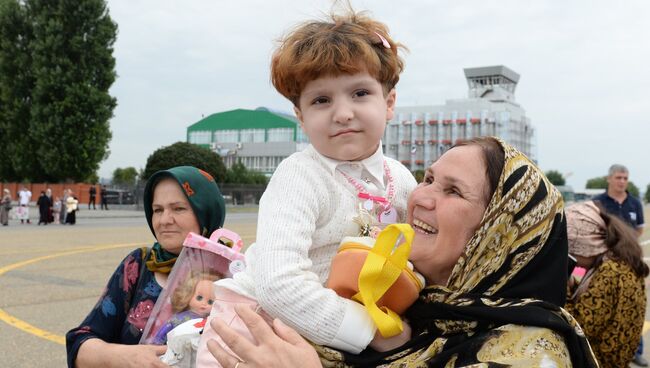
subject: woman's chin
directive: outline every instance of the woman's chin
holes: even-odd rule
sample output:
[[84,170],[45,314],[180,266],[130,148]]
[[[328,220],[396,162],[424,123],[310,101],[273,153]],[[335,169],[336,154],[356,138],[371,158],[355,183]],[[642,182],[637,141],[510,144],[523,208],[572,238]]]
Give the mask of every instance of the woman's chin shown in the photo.
[[182,244],[180,245],[168,245],[168,242],[166,245],[166,242],[160,242],[161,245],[164,250],[173,254],[179,255],[178,254],[181,252],[182,248]]
[[413,238],[409,259],[414,263],[430,257],[433,252],[432,251],[435,246],[435,241],[437,237],[437,234],[427,234],[416,231]]

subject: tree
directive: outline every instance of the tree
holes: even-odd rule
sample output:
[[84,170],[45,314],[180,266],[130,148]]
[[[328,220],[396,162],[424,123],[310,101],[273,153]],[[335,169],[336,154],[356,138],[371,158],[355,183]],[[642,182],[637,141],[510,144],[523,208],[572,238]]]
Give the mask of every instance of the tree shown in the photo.
[[93,172],[88,175],[84,181],[84,182],[93,184],[97,184],[99,181],[99,177],[96,172]]
[[648,184],[648,186],[646,188],[644,198],[646,203],[650,203],[650,184]]
[[232,166],[226,173],[225,183],[240,184],[257,184],[266,185],[268,182],[268,178],[263,174],[259,172],[250,170],[247,169],[244,164],[239,161]]
[[23,0],[4,0],[0,12],[0,102],[2,117],[0,132],[9,144],[0,155],[10,158],[11,162],[0,166],[0,177],[11,180],[58,181],[69,179],[81,182],[97,171],[100,162],[107,157],[111,135],[109,122],[117,101],[107,93],[115,79],[115,61],[112,54],[117,30],[116,24],[111,20],[104,0]]
[[628,187],[627,189],[629,193],[635,197],[640,198],[639,191],[638,187],[631,181],[628,181]]
[[0,147],[0,178],[9,181],[20,181],[31,178],[33,170],[40,168],[38,161],[33,153],[34,139],[29,134],[32,124],[30,115],[32,102],[31,93],[35,84],[32,69],[30,43],[33,38],[32,26],[28,20],[26,9],[15,0],[3,0],[0,4],[0,136],[2,140]]
[[559,171],[555,170],[550,170],[545,173],[545,174],[551,184],[558,186],[565,185],[566,182],[564,177],[563,176]]
[[177,166],[193,166],[203,170],[212,175],[217,183],[223,183],[226,176],[226,169],[220,156],[209,149],[197,145],[184,142],[178,142],[169,146],[163,147],[153,152],[148,158],[141,180],[146,180],[157,171],[164,170]]
[[138,171],[133,167],[129,167],[125,168],[116,168],[113,173],[113,178],[112,180],[113,184],[117,185],[130,186],[134,186],[138,175]]
[[592,178],[588,180],[585,187],[588,189],[606,189],[607,187],[607,180],[606,182],[607,177],[605,176],[601,176],[603,177],[598,177]]

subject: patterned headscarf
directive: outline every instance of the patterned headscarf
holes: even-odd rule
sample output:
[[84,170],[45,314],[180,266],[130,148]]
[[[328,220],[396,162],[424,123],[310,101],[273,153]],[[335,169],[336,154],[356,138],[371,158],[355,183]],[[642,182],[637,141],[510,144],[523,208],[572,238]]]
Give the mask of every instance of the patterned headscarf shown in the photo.
[[[191,166],[180,166],[166,170],[162,170],[155,173],[148,179],[144,192],[144,205],[145,215],[151,231],[156,236],[152,222],[153,210],[152,206],[154,190],[157,184],[164,178],[171,178],[178,182],[189,202],[200,226],[201,235],[208,236],[215,230],[222,227],[225,219],[225,201],[213,177],[207,172]],[[169,252],[162,248],[160,244],[156,242],[146,263],[150,271],[169,273],[176,259],[177,255]]]
[[606,236],[606,225],[601,215],[598,207],[591,201],[586,201],[569,206],[566,210],[567,226],[567,231],[569,246],[569,252],[572,254],[587,257],[597,256],[607,252],[608,248],[605,242]]
[[[367,350],[359,356],[343,354],[345,362],[353,366],[375,366],[383,364],[405,367],[422,366],[424,360],[427,366],[453,367],[496,362],[479,358],[479,350],[495,333],[496,328],[506,325],[536,326],[553,330],[561,335],[570,351],[574,367],[597,366],[583,333],[573,318],[560,307],[565,304],[566,294],[568,251],[562,198],[559,192],[527,157],[508,144],[499,141],[505,153],[504,169],[479,226],[453,270],[446,286],[431,285],[422,291],[419,299],[407,312],[406,316],[414,331],[412,340],[397,351],[382,353]],[[336,355],[329,349],[318,349],[324,359],[337,360]]]

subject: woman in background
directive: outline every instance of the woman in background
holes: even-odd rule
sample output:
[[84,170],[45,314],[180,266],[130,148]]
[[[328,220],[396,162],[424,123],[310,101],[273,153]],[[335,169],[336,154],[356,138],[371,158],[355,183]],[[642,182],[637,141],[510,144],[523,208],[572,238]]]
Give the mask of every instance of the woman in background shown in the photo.
[[65,223],[67,224],[74,225],[76,222],[76,214],[78,207],[78,200],[76,196],[74,196],[72,190],[68,189],[68,196],[66,200],[66,211],[67,211]]
[[42,224],[46,225],[48,224],[48,220],[51,203],[50,199],[46,195],[45,191],[41,191],[39,197],[37,201],[37,205],[39,209],[39,220],[38,225]]
[[565,307],[580,323],[602,367],[627,367],[633,358],[638,345],[645,317],[646,299],[644,278],[648,275],[649,269],[642,259],[642,251],[638,243],[634,230],[617,218],[608,214],[591,200],[573,205],[566,210],[569,251],[577,260],[577,266],[587,269],[586,274],[579,281],[572,277],[569,283],[569,298]]
[[11,195],[9,189],[4,188],[3,192],[3,196],[0,202],[0,222],[3,226],[7,226],[8,224],[9,212],[12,208],[11,203],[12,200]]

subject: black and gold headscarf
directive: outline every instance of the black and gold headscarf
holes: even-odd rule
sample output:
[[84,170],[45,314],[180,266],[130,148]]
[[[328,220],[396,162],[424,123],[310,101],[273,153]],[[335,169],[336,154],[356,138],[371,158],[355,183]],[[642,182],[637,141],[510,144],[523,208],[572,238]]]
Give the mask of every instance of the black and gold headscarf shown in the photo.
[[476,366],[487,367],[522,366],[538,366],[551,361],[555,366],[598,367],[582,330],[571,316],[562,309],[566,299],[568,249],[562,196],[530,159],[509,145],[499,140],[505,154],[504,168],[495,191],[479,226],[453,270],[446,286],[429,286],[422,291],[419,299],[405,314],[414,331],[411,341],[395,351],[380,353],[368,349],[357,356],[338,352],[328,348],[317,348],[325,366],[454,367]]

